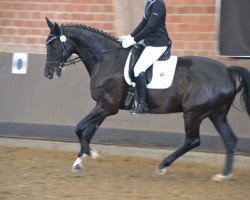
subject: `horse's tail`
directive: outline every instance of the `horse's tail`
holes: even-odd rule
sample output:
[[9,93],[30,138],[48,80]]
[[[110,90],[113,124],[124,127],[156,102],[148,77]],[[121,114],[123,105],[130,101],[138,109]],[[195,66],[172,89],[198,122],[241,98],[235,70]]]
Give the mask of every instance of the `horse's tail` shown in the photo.
[[250,118],[250,72],[246,69],[242,67],[236,66],[232,66],[228,68],[227,68],[231,78],[235,86],[236,90],[237,93],[243,90],[242,94],[242,98],[244,102],[246,110]]

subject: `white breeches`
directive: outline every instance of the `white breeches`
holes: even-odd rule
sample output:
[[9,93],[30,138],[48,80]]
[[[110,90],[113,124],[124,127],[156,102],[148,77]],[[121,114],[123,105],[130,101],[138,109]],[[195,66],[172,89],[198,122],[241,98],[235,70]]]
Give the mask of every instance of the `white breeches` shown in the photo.
[[167,49],[167,47],[160,47],[146,46],[138,60],[134,68],[134,76],[137,77],[141,72],[145,72],[150,66],[158,60]]

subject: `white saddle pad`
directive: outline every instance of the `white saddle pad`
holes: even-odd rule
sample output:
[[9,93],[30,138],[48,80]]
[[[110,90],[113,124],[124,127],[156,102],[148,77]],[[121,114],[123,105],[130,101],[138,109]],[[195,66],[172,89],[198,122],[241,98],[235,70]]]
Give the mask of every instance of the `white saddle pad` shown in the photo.
[[[172,83],[174,77],[177,61],[178,56],[171,56],[168,60],[164,61],[157,61],[153,66],[153,76],[151,81],[147,86],[148,89],[165,89],[170,87]],[[126,62],[124,70],[124,76],[127,83],[132,86],[135,87],[135,83],[131,81],[130,77],[129,76],[129,67],[130,57],[131,53],[130,53]]]

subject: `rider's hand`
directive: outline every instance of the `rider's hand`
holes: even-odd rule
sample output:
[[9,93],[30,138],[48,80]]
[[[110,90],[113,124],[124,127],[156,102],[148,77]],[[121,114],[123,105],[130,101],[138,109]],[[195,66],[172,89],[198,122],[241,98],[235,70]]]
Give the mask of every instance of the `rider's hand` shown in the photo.
[[122,41],[122,46],[123,48],[127,48],[137,43],[135,42],[133,37],[132,37],[130,34],[127,38]]
[[131,36],[129,35],[124,35],[126,36],[122,36],[118,38],[118,42],[119,40],[121,42]]

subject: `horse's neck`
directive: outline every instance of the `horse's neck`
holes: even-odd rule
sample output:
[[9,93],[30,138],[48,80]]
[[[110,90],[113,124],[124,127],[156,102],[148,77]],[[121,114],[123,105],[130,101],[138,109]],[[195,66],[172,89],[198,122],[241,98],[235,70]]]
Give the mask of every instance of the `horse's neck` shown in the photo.
[[72,28],[67,31],[67,34],[75,41],[76,47],[76,52],[73,52],[76,54],[82,59],[89,73],[90,77],[97,71],[100,66],[100,62],[104,62],[103,61],[102,57],[106,56],[105,54],[109,52],[111,50],[116,49],[120,47],[120,45],[112,40],[101,33],[90,31],[92,30],[78,28],[74,29]]

